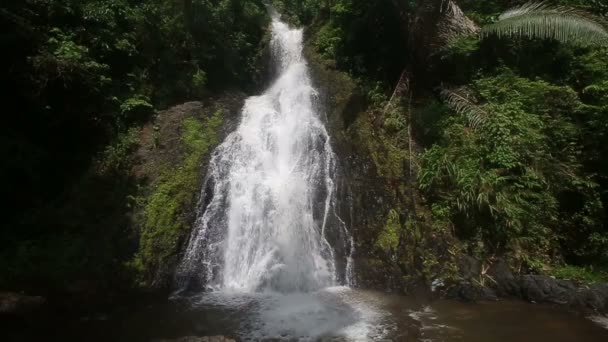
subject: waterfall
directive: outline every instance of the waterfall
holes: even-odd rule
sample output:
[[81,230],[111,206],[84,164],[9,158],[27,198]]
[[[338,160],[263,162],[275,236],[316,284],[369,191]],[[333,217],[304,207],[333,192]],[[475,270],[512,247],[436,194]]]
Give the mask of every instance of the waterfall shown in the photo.
[[312,84],[307,64],[303,56],[303,33],[301,29],[292,29],[273,14],[271,46],[273,62],[278,75],[274,83],[261,95],[248,98],[244,105],[240,124],[212,154],[197,219],[177,275],[178,286],[182,289],[199,289],[203,286],[215,290],[299,292],[309,292],[336,285],[349,285],[352,274],[352,239],[344,222],[338,217],[336,207],[336,159],[330,143],[330,138],[315,106],[317,93]]

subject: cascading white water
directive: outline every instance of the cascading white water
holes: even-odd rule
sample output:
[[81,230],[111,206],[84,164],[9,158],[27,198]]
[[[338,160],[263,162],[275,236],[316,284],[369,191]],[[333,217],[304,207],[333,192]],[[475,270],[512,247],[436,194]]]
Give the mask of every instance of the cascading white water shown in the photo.
[[301,29],[291,29],[275,15],[272,22],[272,35],[271,46],[278,77],[272,86],[262,95],[249,98],[243,107],[241,124],[214,152],[210,163],[207,183],[202,197],[207,199],[201,209],[185,255],[178,272],[179,286],[190,287],[192,282],[216,289],[228,289],[248,292],[268,289],[281,292],[312,291],[341,283],[348,284],[352,267],[352,240],[344,223],[336,216],[335,173],[335,160],[328,134],[315,108],[316,92],[312,85],[302,50],[303,33]]

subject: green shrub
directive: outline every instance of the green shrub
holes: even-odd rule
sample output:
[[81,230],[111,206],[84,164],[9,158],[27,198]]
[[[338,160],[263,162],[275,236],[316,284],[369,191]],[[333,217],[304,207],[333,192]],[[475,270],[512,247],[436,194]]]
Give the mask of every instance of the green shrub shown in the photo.
[[[606,249],[602,221],[602,204],[598,199],[597,184],[582,171],[579,159],[582,149],[581,138],[575,119],[583,106],[577,94],[572,89],[518,77],[506,69],[495,76],[477,79],[473,84],[473,89],[482,98],[480,124],[472,128],[465,117],[445,117],[440,125],[444,136],[423,154],[419,186],[433,201],[448,207],[458,235],[465,241],[483,242],[485,251],[508,251],[512,256],[532,269],[542,269],[542,265],[550,263],[550,252],[561,246],[563,254],[571,257],[586,250],[588,257],[602,258],[598,243]],[[597,240],[590,240],[587,236],[598,236]]]
[[120,110],[124,119],[122,120],[127,123],[139,122],[149,117],[149,115],[153,112],[154,108],[152,104],[150,103],[150,99],[146,96],[139,94],[124,101],[120,106]]

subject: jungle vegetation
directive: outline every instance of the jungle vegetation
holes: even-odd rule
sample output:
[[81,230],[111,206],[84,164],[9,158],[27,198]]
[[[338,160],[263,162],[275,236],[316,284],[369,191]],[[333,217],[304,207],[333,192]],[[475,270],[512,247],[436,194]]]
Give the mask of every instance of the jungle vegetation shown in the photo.
[[[605,153],[608,114],[608,5],[601,1],[560,1],[532,2],[503,0],[481,1],[362,1],[354,0],[314,1],[277,0],[299,23],[311,25],[317,51],[359,80],[362,87],[368,89],[369,103],[386,116],[385,124],[410,137],[418,151],[410,159],[415,171],[414,181],[437,224],[458,237],[464,252],[483,259],[505,256],[519,272],[557,273],[567,267],[604,273],[608,264],[608,230],[606,219],[608,204],[608,167],[602,157]],[[404,103],[396,114],[386,110],[396,94]]]
[[[334,67],[351,75],[367,95],[368,105],[386,116],[387,133],[405,135],[417,145],[408,167],[416,176],[407,178],[422,196],[437,226],[458,238],[464,252],[483,258],[505,255],[520,272],[549,272],[553,269],[593,280],[608,264],[608,159],[608,99],[608,5],[602,0],[552,0],[541,4],[515,0],[275,0],[271,3],[294,24],[305,26],[314,49]],[[137,253],[125,214],[133,204],[129,197],[136,185],[124,174],[136,139],[132,130],[149,121],[156,111],[184,101],[205,98],[231,88],[253,91],[259,86],[268,15],[263,0],[6,0],[0,5],[1,97],[5,112],[0,144],[5,160],[0,168],[6,200],[0,234],[0,286],[9,288],[62,287],[71,279],[84,276],[97,280],[112,272],[129,279],[125,264]],[[89,193],[80,195],[78,207],[63,205],[83,181],[94,184]],[[383,112],[396,95],[401,105]]]

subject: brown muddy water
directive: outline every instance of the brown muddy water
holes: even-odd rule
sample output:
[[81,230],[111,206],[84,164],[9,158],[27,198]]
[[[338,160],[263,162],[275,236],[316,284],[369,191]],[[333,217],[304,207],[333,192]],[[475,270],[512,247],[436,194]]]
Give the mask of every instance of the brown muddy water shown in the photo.
[[584,317],[554,306],[529,304],[521,301],[482,302],[473,304],[447,300],[429,301],[377,292],[336,287],[309,294],[250,294],[219,292],[193,296],[175,297],[166,302],[148,304],[106,312],[96,312],[69,318],[51,314],[30,319],[0,319],[0,341],[154,341],[190,336],[226,335],[241,341],[424,341],[509,342],[513,341],[548,342],[586,341],[608,342],[608,319],[600,317]]

